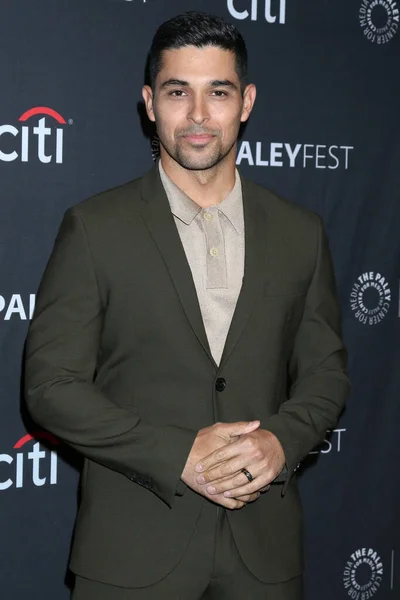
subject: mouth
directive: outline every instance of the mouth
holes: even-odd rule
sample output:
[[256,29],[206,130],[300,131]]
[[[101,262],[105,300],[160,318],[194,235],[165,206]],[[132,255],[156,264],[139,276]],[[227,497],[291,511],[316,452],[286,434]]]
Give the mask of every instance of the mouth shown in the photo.
[[191,143],[197,144],[203,144],[208,142],[212,140],[214,136],[209,134],[190,134],[186,136],[183,136],[184,138],[185,139]]

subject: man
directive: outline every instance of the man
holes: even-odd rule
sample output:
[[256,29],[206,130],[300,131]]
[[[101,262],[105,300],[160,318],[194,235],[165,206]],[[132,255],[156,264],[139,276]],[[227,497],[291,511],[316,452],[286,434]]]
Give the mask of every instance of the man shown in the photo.
[[236,28],[217,17],[190,12],[164,23],[155,34],[149,57],[150,84],[142,89],[148,118],[155,122],[160,140],[161,161],[142,178],[85,201],[66,212],[40,288],[27,342],[26,388],[28,406],[35,420],[84,455],[81,503],[76,525],[70,567],[78,575],[73,600],[217,599],[298,600],[302,597],[301,510],[295,472],[300,462],[336,422],[348,389],[339,313],[329,249],[319,217],[278,198],[266,190],[240,177],[235,168],[236,144],[240,124],[249,118],[256,96],[255,86],[246,82],[247,57],[244,41]]

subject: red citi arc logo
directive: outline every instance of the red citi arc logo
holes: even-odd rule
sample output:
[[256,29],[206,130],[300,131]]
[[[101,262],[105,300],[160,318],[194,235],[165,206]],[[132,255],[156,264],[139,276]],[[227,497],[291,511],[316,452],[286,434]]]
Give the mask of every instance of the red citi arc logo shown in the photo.
[[[36,440],[45,439],[48,446],[56,446],[60,444],[59,440],[49,433],[45,432],[39,432],[25,435],[14,444],[13,449],[19,451],[12,454],[0,454],[0,492],[13,487],[22,488],[26,485],[32,484],[36,487],[40,487],[46,484],[53,485],[57,484],[58,464],[58,456],[55,450],[49,450],[45,447],[41,448],[41,443]],[[35,442],[29,452],[27,449],[31,441]]]
[[[63,157],[64,131],[63,127],[54,127],[47,126],[46,117],[50,118],[60,125],[67,125],[66,120],[56,111],[50,108],[42,106],[38,106],[25,111],[18,119],[20,123],[25,123],[19,128],[10,124],[0,125],[0,157],[0,161],[7,162],[12,162],[20,159],[21,162],[29,162],[32,158],[36,158],[42,163],[46,164],[53,162],[60,164],[63,163]],[[12,148],[5,149],[5,144],[1,142],[3,135],[5,143],[7,134],[12,136],[18,139],[17,148],[12,142]],[[34,119],[35,126],[31,127],[27,123],[30,119]],[[35,144],[34,135],[38,139]]]

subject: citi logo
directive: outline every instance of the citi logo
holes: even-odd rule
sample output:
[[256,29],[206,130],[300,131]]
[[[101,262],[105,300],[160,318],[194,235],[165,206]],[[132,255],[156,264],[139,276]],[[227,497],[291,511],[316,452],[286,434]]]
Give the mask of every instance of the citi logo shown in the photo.
[[[67,125],[66,120],[56,111],[50,108],[42,106],[38,106],[30,109],[22,114],[19,118],[20,123],[27,123],[18,128],[10,124],[0,125],[0,161],[9,162],[17,161],[18,159],[22,162],[27,162],[33,157],[38,158],[40,162],[46,164],[52,162],[63,164],[64,127],[54,127],[54,122],[60,125]],[[15,142],[7,139],[10,135],[16,138]],[[53,120],[49,124],[53,126],[49,126],[45,118]],[[33,118],[32,126],[26,122]]]
[[[28,434],[17,441],[13,447],[15,452],[12,454],[0,454],[0,492],[13,487],[18,488],[22,488],[28,484],[32,484],[36,487],[40,487],[46,484],[53,485],[57,484],[58,468],[58,456],[55,450],[48,450],[44,446],[41,450],[41,443],[35,440],[42,438],[46,440],[49,445],[56,446],[60,444],[59,440],[49,433],[45,432],[37,432],[39,433]],[[35,442],[29,452],[27,450],[33,440]]]
[[[249,18],[253,21],[264,18],[266,22],[273,24],[274,23],[285,24],[286,18],[286,0],[227,0],[227,6],[230,13],[235,19],[244,20]],[[259,14],[263,10],[264,14],[262,18]]]

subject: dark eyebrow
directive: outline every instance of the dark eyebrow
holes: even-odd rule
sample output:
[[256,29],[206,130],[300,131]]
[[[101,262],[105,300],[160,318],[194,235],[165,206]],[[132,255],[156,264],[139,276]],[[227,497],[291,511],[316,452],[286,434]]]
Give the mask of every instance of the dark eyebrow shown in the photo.
[[[190,84],[188,81],[170,78],[161,84],[161,89],[172,86],[190,87]],[[229,87],[234,90],[238,89],[237,85],[229,80],[214,80],[209,83],[210,87]]]
[[239,89],[238,88],[237,85],[232,82],[229,80],[215,80],[211,82],[210,83],[211,87],[229,87],[235,90]]
[[189,82],[182,80],[176,79],[172,79],[172,78],[167,80],[161,84],[161,88],[164,88],[170,86],[178,86],[187,87],[189,86]]

